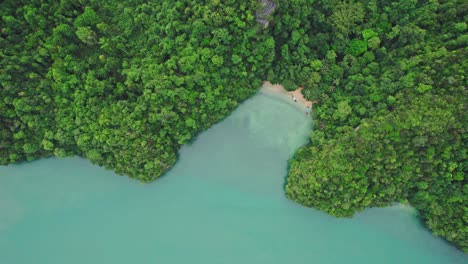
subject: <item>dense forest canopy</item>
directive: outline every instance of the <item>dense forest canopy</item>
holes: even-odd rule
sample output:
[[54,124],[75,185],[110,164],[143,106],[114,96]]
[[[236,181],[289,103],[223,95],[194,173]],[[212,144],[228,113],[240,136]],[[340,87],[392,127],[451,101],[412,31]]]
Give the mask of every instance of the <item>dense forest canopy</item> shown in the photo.
[[275,38],[277,58],[269,77],[290,87],[303,85],[305,97],[320,101],[315,110],[316,129],[311,133],[311,143],[298,151],[291,161],[286,190],[287,196],[302,204],[320,209],[336,216],[349,216],[370,206],[383,206],[406,201],[419,210],[421,217],[433,232],[453,242],[466,252],[468,248],[468,185],[465,177],[467,170],[467,104],[468,36],[467,26],[468,14],[468,1],[423,1],[407,0],[389,1],[362,1],[290,1],[289,6],[278,9],[280,20],[275,24],[272,33]]
[[0,75],[2,98],[0,105],[1,124],[0,164],[49,156],[82,155],[94,162],[143,181],[149,181],[158,177],[175,163],[177,149],[197,133],[223,118],[241,101],[254,94],[265,78],[267,69],[274,57],[274,39],[261,31],[261,27],[255,21],[256,1],[196,1],[89,1],[7,1],[2,3],[1,46],[2,69]]
[[218,1],[163,0],[151,2],[138,0],[22,1],[5,0],[0,5],[0,165],[42,157],[80,155],[98,164],[144,182],[158,178],[175,163],[177,149],[197,133],[223,118],[242,101],[254,94],[263,81],[267,79],[291,89],[302,86],[305,97],[320,101],[314,108],[315,130],[311,132],[311,143],[299,150],[291,161],[286,188],[287,196],[302,204],[320,209],[336,216],[349,216],[370,206],[384,206],[396,202],[408,202],[418,210],[429,229],[468,252],[468,242],[467,127],[467,81],[465,77],[468,67],[468,2],[459,0],[344,1],[340,0]]

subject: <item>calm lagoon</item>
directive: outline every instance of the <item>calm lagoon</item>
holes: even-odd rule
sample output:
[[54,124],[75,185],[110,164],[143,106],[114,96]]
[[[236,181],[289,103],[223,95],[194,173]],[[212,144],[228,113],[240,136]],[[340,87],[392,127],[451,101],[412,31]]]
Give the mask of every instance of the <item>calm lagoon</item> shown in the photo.
[[350,219],[337,219],[314,209],[306,208],[286,199],[283,192],[288,160],[297,148],[306,143],[312,123],[298,107],[285,98],[261,93],[240,105],[228,118],[200,134],[193,142],[181,148],[178,164],[163,177],[149,184],[142,184],[96,166],[81,158],[48,159],[4,167],[0,167],[0,263],[10,264],[157,263],[393,263],[468,263],[468,256],[434,235],[423,227],[412,209],[401,206],[367,210]]

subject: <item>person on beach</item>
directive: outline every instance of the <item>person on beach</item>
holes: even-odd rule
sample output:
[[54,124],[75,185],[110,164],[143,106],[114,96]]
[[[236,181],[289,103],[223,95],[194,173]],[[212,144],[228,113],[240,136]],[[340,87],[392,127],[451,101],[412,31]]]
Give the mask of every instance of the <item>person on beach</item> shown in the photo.
[[292,96],[292,100],[293,98],[294,102],[297,102],[297,98],[293,95]]
[[306,115],[309,115],[310,111],[311,110],[309,106],[307,106],[305,111]]

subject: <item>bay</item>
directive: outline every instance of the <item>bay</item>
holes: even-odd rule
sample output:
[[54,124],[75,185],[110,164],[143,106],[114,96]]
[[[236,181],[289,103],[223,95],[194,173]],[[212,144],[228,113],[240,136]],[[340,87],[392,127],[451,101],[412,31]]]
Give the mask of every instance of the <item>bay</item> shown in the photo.
[[281,96],[261,92],[242,104],[227,118],[201,134],[180,150],[178,163],[163,177],[149,184],[143,184],[94,165],[82,158],[50,159],[0,167],[0,262],[9,264],[100,263],[468,263],[467,255],[430,233],[418,219],[415,211],[405,206],[369,209],[349,219],[338,219],[316,210],[303,207],[285,198],[283,190],[287,169],[287,161],[300,146],[306,144],[312,123],[300,107]]

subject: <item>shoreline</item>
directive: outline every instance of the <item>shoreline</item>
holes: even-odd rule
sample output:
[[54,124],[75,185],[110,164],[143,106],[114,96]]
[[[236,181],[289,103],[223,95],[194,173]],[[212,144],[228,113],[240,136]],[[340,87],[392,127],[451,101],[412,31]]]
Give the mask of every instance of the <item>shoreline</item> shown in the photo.
[[[316,101],[310,101],[306,99],[305,98],[302,93],[302,87],[298,87],[297,89],[293,91],[289,91],[285,90],[283,86],[279,84],[273,84],[269,81],[265,81],[262,86],[261,89],[263,89],[267,91],[275,94],[279,94],[288,96],[292,103],[295,103],[302,107],[302,109],[305,109],[308,105],[310,108],[312,112],[313,108],[313,104],[318,102]],[[293,98],[295,97],[297,101],[295,102],[294,102]]]

